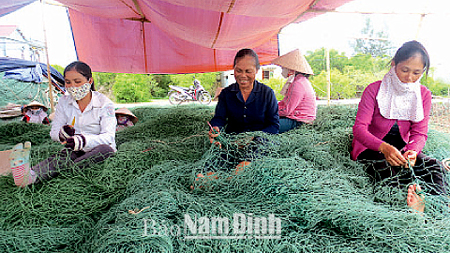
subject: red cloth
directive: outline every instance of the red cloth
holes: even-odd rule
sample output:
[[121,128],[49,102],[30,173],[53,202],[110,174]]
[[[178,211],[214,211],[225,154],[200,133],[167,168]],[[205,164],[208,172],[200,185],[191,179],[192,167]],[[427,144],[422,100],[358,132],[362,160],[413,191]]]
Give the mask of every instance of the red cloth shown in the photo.
[[[149,0],[123,0],[119,1],[97,0],[57,0],[69,8],[70,20],[78,59],[88,63],[93,71],[102,72],[137,73],[191,73],[221,71],[232,69],[233,58],[238,50],[244,48],[253,48],[258,55],[262,64],[267,64],[278,56],[278,31],[290,23],[304,21],[327,10],[332,10],[351,0],[284,0],[281,5],[279,1],[255,0],[226,1],[222,0],[179,0],[171,1]],[[321,12],[307,12],[319,9]]]
[[[27,123],[31,122],[30,121],[30,116],[26,115],[24,117],[23,115],[22,121],[26,122]],[[49,117],[45,117],[42,121],[41,123],[46,125],[50,124],[50,122],[48,118]]]
[[[380,80],[369,85],[364,91],[358,107],[358,111],[353,129],[353,134],[354,136],[352,145],[353,149],[351,153],[352,159],[356,160],[360,153],[367,149],[377,151],[382,142],[382,140],[392,127],[396,121],[395,119],[386,119],[381,115],[376,98],[381,82]],[[400,120],[397,121],[402,139],[407,143],[404,150],[413,150],[419,153],[422,151],[427,139],[428,125],[431,107],[431,93],[425,86],[421,85],[421,94],[423,102],[423,106],[425,118],[419,122]]]
[[285,97],[278,103],[279,109],[279,117],[286,117],[294,120],[303,122],[307,123],[311,123],[315,120],[316,116],[316,98],[314,90],[311,85],[311,84],[307,78],[300,74],[298,74],[288,89]]

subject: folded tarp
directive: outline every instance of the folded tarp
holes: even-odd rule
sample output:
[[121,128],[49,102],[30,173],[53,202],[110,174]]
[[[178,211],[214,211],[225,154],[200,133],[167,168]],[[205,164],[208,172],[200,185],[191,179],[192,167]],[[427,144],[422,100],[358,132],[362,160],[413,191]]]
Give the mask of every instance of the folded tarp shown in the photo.
[[[47,70],[47,65],[42,63],[13,58],[5,57],[0,57],[0,72],[5,72],[4,78],[14,79],[25,82],[34,82],[39,83],[43,81],[43,76],[47,78],[48,77]],[[51,74],[53,83],[58,89],[64,93],[65,89],[63,85],[64,85],[64,77],[57,70],[52,67],[50,67]]]

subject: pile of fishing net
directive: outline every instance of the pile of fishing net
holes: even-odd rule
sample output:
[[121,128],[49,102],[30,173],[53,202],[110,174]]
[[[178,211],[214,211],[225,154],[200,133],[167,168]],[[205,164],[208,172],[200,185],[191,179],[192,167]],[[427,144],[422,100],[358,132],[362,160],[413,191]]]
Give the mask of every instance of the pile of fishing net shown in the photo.
[[0,72],[0,94],[3,94],[0,98],[0,107],[6,106],[10,103],[18,104],[22,105],[30,103],[32,101],[37,101],[41,102],[46,105],[48,105],[49,98],[48,97],[48,83],[44,82],[40,83],[19,81],[15,79],[4,78],[4,72]]
[[[406,186],[399,188],[376,186],[366,174],[362,165],[351,160],[349,154],[356,108],[346,107],[319,107],[316,123],[279,135],[267,135],[261,132],[236,135],[223,135],[226,144],[221,148],[210,144],[207,138],[207,121],[213,117],[213,107],[181,106],[166,108],[137,108],[132,111],[140,119],[136,125],[117,133],[118,152],[115,156],[84,171],[73,170],[41,184],[22,189],[15,187],[11,177],[0,178],[2,204],[0,214],[0,250],[7,252],[447,252],[450,247],[449,209],[446,196],[428,196],[426,183],[416,180],[424,190],[426,207],[423,214],[416,213],[406,206]],[[10,123],[0,125],[1,149],[11,148],[16,142],[32,141],[32,165],[62,148],[48,138],[49,127],[31,124]],[[430,131],[424,154],[440,159],[450,156],[450,140],[447,134]],[[227,163],[237,157],[248,159],[252,163],[237,173],[235,167],[239,161]],[[206,176],[194,181],[199,172]]]

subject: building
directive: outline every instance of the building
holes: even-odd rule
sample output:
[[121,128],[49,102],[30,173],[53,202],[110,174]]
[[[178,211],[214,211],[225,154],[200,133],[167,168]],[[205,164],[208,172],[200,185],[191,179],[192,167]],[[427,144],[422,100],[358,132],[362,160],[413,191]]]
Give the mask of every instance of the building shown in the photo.
[[27,39],[18,27],[14,25],[0,25],[0,57],[9,57],[22,59],[36,62],[40,62],[45,59],[44,52],[44,44],[41,42],[29,39]]

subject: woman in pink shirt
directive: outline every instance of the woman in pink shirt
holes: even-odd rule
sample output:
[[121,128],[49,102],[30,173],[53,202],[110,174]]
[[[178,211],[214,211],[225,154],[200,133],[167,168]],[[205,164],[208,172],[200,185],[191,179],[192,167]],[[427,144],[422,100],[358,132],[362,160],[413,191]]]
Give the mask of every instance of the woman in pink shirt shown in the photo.
[[300,126],[305,123],[313,123],[316,117],[316,99],[315,92],[310,83],[308,77],[314,74],[310,66],[298,49],[297,49],[275,59],[271,62],[282,67],[282,74],[284,78],[289,78],[280,93],[285,96],[283,100],[278,103],[280,120],[279,134],[285,132]]
[[[415,178],[426,182],[426,190],[432,194],[444,194],[446,187],[444,172],[439,161],[428,157],[421,153],[427,139],[428,125],[431,106],[431,92],[424,86],[420,84],[420,78],[428,73],[430,63],[428,54],[423,45],[416,41],[411,41],[405,43],[399,48],[391,62],[391,69],[382,80],[372,83],[365,89],[358,107],[358,111],[353,129],[353,149],[351,153],[353,159],[367,164],[366,172],[376,181],[382,181],[391,186],[400,186],[410,184]],[[415,192],[420,189],[417,184],[409,185],[407,202],[410,207],[422,212],[424,208],[422,197]],[[408,169],[408,164],[412,166],[412,170]]]

